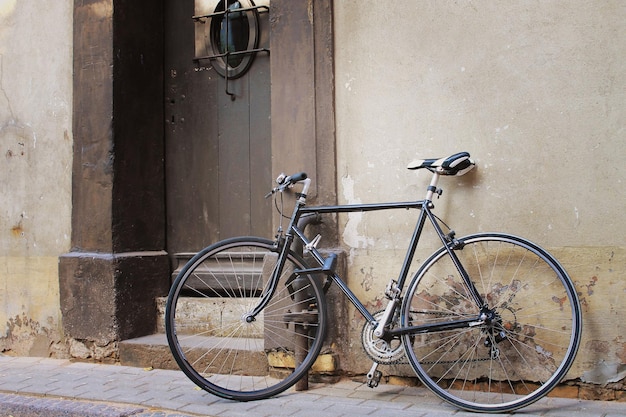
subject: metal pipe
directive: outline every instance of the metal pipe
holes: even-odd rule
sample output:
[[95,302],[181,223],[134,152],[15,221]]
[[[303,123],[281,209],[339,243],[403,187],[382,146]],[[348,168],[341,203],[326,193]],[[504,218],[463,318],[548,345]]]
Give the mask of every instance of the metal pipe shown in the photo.
[[[320,213],[307,213],[302,215],[297,224],[297,228],[303,232],[304,232],[306,227],[311,224],[319,224],[322,222]],[[301,256],[303,256],[303,242],[299,239],[295,239],[294,246],[294,251]]]

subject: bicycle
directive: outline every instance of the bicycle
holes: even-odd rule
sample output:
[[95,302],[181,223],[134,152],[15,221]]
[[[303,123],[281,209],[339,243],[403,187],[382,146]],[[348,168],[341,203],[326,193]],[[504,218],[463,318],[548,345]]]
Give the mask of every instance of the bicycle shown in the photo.
[[[365,319],[361,342],[374,363],[367,375],[369,387],[377,386],[381,376],[378,365],[396,363],[405,356],[421,382],[442,399],[462,409],[480,412],[509,412],[535,402],[552,390],[570,370],[580,343],[582,324],[580,304],[572,281],[558,261],[541,247],[521,237],[500,233],[479,233],[459,238],[434,212],[433,196],[441,196],[439,177],[463,175],[475,166],[467,151],[439,159],[425,159],[409,164],[408,169],[427,169],[433,175],[423,200],[393,203],[305,206],[311,180],[305,173],[279,177],[270,194],[283,218],[278,196],[298,183],[301,187],[285,232],[280,225],[275,239],[244,237],[225,239],[200,251],[183,267],[173,284],[166,304],[166,336],[175,360],[186,375],[201,388],[223,398],[241,401],[265,399],[289,389],[313,367],[324,343],[328,322],[325,293],[333,283]],[[398,278],[390,281],[385,290],[386,309],[371,314],[337,274],[337,254],[323,255],[318,249],[319,235],[309,240],[299,222],[307,216],[331,213],[361,212],[410,208],[420,212]],[[427,219],[443,244],[418,269],[406,287],[411,262]],[[301,243],[307,259],[295,248]]]

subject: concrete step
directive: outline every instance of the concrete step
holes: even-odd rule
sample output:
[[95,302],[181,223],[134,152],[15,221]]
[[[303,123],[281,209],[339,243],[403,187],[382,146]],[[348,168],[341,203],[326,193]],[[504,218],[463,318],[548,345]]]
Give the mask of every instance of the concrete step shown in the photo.
[[[190,297],[180,299],[177,314],[177,324],[180,330],[188,334],[203,334],[211,336],[195,336],[184,339],[186,347],[206,346],[218,343],[223,346],[224,340],[221,335],[209,330],[220,326],[212,326],[211,321],[226,317],[231,318],[239,318],[242,310],[241,305],[246,300],[234,298],[212,298]],[[120,364],[143,368],[168,369],[179,369],[170,351],[165,332],[164,318],[167,299],[163,297],[156,300],[157,312],[157,333],[152,335],[137,338],[120,342],[119,346]],[[288,368],[295,366],[293,355],[287,355],[276,352],[262,353],[262,348],[264,341],[263,333],[245,339],[235,339],[229,343],[229,348],[239,349],[242,355],[247,352],[246,367],[248,372],[254,372],[255,368],[260,375],[266,372],[268,360],[272,366]],[[313,373],[329,375],[337,373],[338,365],[337,355],[328,353],[320,355],[312,369]],[[219,357],[215,362],[215,357],[206,355],[206,351],[199,349],[192,349],[187,356],[191,358],[201,358],[200,362],[207,366],[213,362],[220,363]],[[250,356],[250,346],[254,347],[253,351],[258,353]],[[262,322],[259,328],[263,329]],[[238,344],[233,347],[232,343]]]
[[[161,333],[123,341],[119,345],[120,365],[144,368],[167,369],[179,369],[170,351],[165,334]],[[268,360],[272,366],[289,368],[294,366],[294,360],[292,356],[282,354],[278,352],[270,352],[267,356],[260,352],[246,359],[246,371],[254,374],[256,368],[259,375],[265,374]],[[312,373],[330,375],[337,373],[337,355],[329,354],[320,354],[312,368]],[[186,343],[189,347],[212,344],[223,344],[221,338],[213,337],[198,337],[187,339]],[[251,346],[257,343],[263,343],[263,339],[249,339],[243,340],[239,339],[233,342],[241,346],[241,352],[250,351],[244,347]],[[194,355],[193,350],[189,356],[202,357],[203,363],[207,364],[215,358],[205,355],[205,351],[199,351]],[[238,346],[229,346],[235,348]]]
[[[188,334],[199,334],[209,332],[214,336],[220,336],[214,332],[220,328],[219,323],[225,321],[237,321],[241,319],[242,311],[246,311],[250,303],[250,299],[234,298],[181,297],[178,302],[177,312],[176,316],[178,332]],[[157,333],[165,333],[165,320],[166,298],[157,298],[156,302],[157,306]],[[257,317],[258,328],[263,329],[262,317]],[[263,338],[263,334],[258,334],[253,337]],[[250,331],[249,327],[246,331]]]
[[151,335],[145,336],[120,342],[119,347],[120,365],[144,368],[164,369],[177,370],[179,368],[171,353],[164,333]]

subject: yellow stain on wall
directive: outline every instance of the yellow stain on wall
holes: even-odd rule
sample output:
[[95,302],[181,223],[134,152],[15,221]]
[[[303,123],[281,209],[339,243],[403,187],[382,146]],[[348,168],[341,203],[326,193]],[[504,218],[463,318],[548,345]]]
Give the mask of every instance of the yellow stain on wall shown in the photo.
[[9,15],[13,13],[14,10],[17,3],[17,0],[0,0],[0,19],[4,18]]
[[42,256],[38,257],[0,257],[0,339],[7,336],[8,323],[16,317],[26,317],[33,322],[54,332],[60,332],[61,315],[60,311],[59,294],[58,257],[54,256]]

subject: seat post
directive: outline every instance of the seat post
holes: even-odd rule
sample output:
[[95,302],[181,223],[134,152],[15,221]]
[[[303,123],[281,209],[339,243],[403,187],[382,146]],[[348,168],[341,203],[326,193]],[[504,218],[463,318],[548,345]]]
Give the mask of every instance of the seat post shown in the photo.
[[433,197],[433,195],[437,190],[437,186],[439,179],[440,175],[437,171],[433,171],[433,176],[431,180],[430,184],[427,189],[427,192],[425,200],[429,202],[431,202]]

